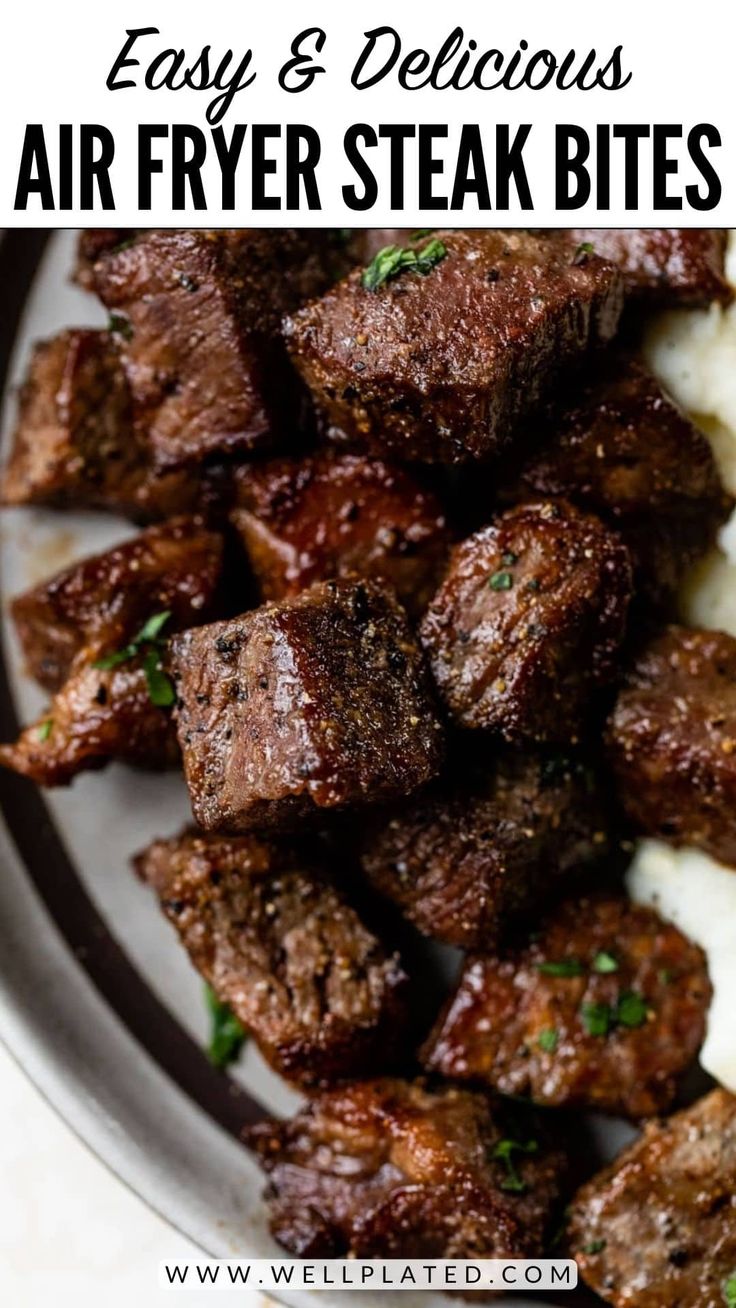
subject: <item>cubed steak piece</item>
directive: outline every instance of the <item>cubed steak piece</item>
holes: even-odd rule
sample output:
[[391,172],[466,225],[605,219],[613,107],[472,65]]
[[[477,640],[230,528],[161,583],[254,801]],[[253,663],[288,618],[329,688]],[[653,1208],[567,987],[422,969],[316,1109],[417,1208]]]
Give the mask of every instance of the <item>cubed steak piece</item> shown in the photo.
[[149,521],[207,506],[217,493],[215,473],[177,472],[157,475],[150,463],[145,437],[134,429],[129,390],[112,337],[107,331],[74,329],[36,345],[20,396],[19,415],[0,489],[1,500],[5,505],[38,504],[54,507],[91,507],[118,511],[138,521]]
[[726,633],[672,626],[645,648],[630,670],[611,717],[608,729],[609,755],[617,781],[619,798],[627,815],[639,830],[676,846],[691,845],[702,849],[724,864],[736,866],[736,639]]
[[426,1067],[451,1078],[481,1082],[502,1093],[529,1097],[539,1105],[596,1109],[637,1119],[666,1109],[673,1101],[678,1079],[691,1065],[702,1042],[711,991],[703,952],[648,908],[637,907],[621,896],[567,899],[545,918],[528,942],[507,948],[497,956],[469,956],[456,989],[425,1046],[423,1056]]
[[493,762],[474,769],[453,784],[442,781],[368,833],[362,848],[362,866],[371,884],[394,902],[424,934],[464,949],[493,949],[507,925],[540,905],[564,883],[612,854],[608,818],[594,771],[581,759],[561,755],[546,757],[505,752]]
[[280,316],[329,284],[327,241],[320,232],[248,229],[211,231],[150,231],[136,238],[130,245],[104,255],[95,266],[96,290],[109,311],[132,397],[135,426],[145,435],[155,467],[168,469],[214,456],[245,453],[269,443],[273,433],[294,419],[300,405],[279,332]]
[[489,457],[507,442],[515,422],[535,407],[566,365],[615,334],[622,305],[621,279],[614,266],[595,257],[575,258],[567,241],[522,232],[447,230],[405,247],[417,262],[400,268],[397,258],[379,283],[366,286],[360,269],[285,321],[287,343],[332,436],[351,439],[374,453],[448,464]]
[[432,703],[423,657],[400,606],[390,593],[374,582],[331,581],[317,584],[293,599],[269,604],[235,619],[183,634],[171,643],[178,694],[178,731],[195,819],[204,830],[236,832],[302,821],[327,810],[388,800],[407,794],[437,774],[442,752],[441,726]]
[[591,246],[596,255],[613,262],[622,270],[627,295],[648,304],[677,307],[708,305],[713,300],[727,305],[734,295],[725,277],[725,260],[728,237],[727,229],[621,229],[566,229],[565,236],[578,248]]
[[99,768],[112,759],[158,768],[176,760],[178,753],[170,710],[175,695],[168,676],[166,642],[169,633],[210,618],[219,593],[223,551],[222,536],[205,530],[197,519],[180,519],[143,533],[136,539],[77,565],[16,601],[14,614],[30,669],[43,685],[56,691],[47,710],[11,744],[0,746],[0,763],[46,786],[67,785],[80,771]]
[[566,1169],[563,1153],[542,1136],[537,1122],[518,1106],[502,1106],[486,1095],[446,1086],[430,1092],[419,1083],[383,1078],[318,1095],[290,1121],[269,1120],[250,1129],[245,1140],[258,1154],[269,1179],[268,1196],[273,1237],[294,1256],[505,1258],[539,1256],[554,1220]]
[[633,356],[615,350],[603,357],[599,366],[578,375],[532,424],[519,445],[531,451],[505,476],[500,498],[516,502],[537,497],[563,497],[598,514],[618,530],[631,550],[635,571],[635,588],[658,609],[670,607],[687,569],[713,545],[716,532],[732,508],[732,501],[723,490],[709,442],[667,395],[645,366]]
[[458,726],[491,730],[508,740],[573,741],[578,736],[595,692],[612,680],[616,670],[618,650],[625,633],[632,578],[629,552],[616,534],[592,516],[562,501],[541,501],[519,505],[455,547],[445,578],[423,619],[420,632],[441,697]]
[[584,1281],[607,1303],[622,1308],[729,1308],[736,1290],[736,1098],[719,1088],[665,1121],[647,1123],[641,1137],[579,1191],[572,1205],[569,1226],[571,1246]]
[[130,228],[124,229],[114,229],[94,228],[96,229],[81,229],[77,243],[77,260],[73,279],[86,290],[93,291],[95,287],[94,272],[94,265],[102,255],[134,239],[141,229]]
[[225,838],[187,832],[168,840],[157,840],[135,860],[138,873],[155,888],[191,959],[222,1002],[227,1003],[278,1073],[305,1089],[391,1066],[405,1021],[406,978],[397,955],[390,955],[333,886],[312,853],[252,836]]
[[229,515],[244,544],[264,600],[280,599],[297,594],[315,581],[349,575],[379,578],[390,582],[403,604],[415,615],[423,610],[437,587],[449,547],[449,534],[442,508],[434,494],[422,487],[407,471],[378,460],[326,453],[300,460],[284,459],[244,466],[236,472],[235,506]]
[[84,646],[98,653],[124,646],[152,615],[169,612],[166,632],[177,630],[210,616],[222,569],[224,543],[220,534],[206,529],[197,518],[179,517],[161,526],[151,527],[118,546],[80,561],[12,600],[11,611],[30,674],[47,690],[58,691],[67,677],[73,659]]

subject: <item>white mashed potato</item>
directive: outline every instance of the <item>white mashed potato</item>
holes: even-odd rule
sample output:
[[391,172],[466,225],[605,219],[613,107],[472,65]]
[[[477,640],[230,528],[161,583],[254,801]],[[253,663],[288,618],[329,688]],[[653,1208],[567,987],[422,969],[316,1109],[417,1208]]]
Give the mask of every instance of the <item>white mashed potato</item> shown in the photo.
[[[656,841],[643,841],[639,847],[628,874],[629,892],[636,901],[652,905],[706,951],[714,992],[701,1059],[702,1066],[723,1085],[736,1093],[736,870],[725,868],[703,853],[689,849],[675,850]],[[726,310],[714,305],[709,310],[666,314],[651,326],[646,345],[647,358],[654,371],[711,440],[724,484],[736,496],[736,303]],[[726,630],[736,637],[736,512],[720,533],[719,548],[694,569],[685,586],[681,601],[683,620],[693,625]],[[728,268],[730,280],[736,285],[736,233],[731,236]]]

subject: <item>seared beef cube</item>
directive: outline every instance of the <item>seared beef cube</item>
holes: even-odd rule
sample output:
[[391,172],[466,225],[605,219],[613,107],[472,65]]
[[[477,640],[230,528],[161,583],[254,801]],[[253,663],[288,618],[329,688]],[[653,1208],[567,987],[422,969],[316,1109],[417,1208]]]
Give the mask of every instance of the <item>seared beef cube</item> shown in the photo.
[[703,952],[651,911],[619,898],[570,899],[551,912],[528,943],[506,949],[501,955],[469,957],[458,985],[424,1050],[425,1066],[446,1076],[482,1082],[502,1093],[527,1096],[541,1105],[590,1108],[639,1119],[665,1109],[672,1103],[679,1076],[689,1068],[702,1042],[711,991]]
[[422,656],[402,610],[390,594],[373,582],[332,581],[315,585],[292,600],[268,604],[241,617],[181,635],[173,641],[174,667],[179,687],[178,731],[195,818],[202,829],[235,832],[299,821],[328,809],[383,801],[410,793],[438,772],[441,755],[441,729],[431,701]]
[[137,436],[133,426],[129,390],[110,333],[92,330],[70,330],[36,346],[21,394],[19,418],[1,488],[3,503],[106,508],[145,522],[207,505],[210,497],[209,475],[179,472],[157,475],[150,466],[144,436]]
[[197,519],[179,518],[159,527],[152,527],[119,546],[83,560],[12,600],[11,610],[29,671],[40,684],[53,692],[60,689],[78,652],[85,646],[99,653],[124,646],[152,615],[165,611],[171,613],[165,630],[177,630],[207,616],[218,587],[222,565],[223,543],[221,535],[206,530]]
[[139,229],[132,228],[122,229],[111,229],[98,228],[94,229],[82,229],[79,234],[77,245],[77,261],[73,279],[86,290],[94,291],[94,265],[102,255],[135,238]]
[[99,769],[113,759],[152,769],[162,768],[177,762],[178,750],[170,713],[152,703],[148,678],[136,659],[112,669],[97,669],[84,649],[73,662],[67,679],[38,721],[22,731],[16,742],[0,746],[0,764],[46,787],[66,786],[82,771]]
[[576,245],[591,245],[595,254],[616,264],[623,274],[627,295],[645,303],[678,307],[707,305],[714,300],[727,305],[734,294],[725,277],[725,258],[728,239],[728,229],[623,229],[566,229],[565,236]]
[[736,865],[736,639],[724,633],[672,626],[643,651],[628,675],[609,723],[609,752],[617,780],[619,797],[630,820],[643,832],[677,846],[693,844],[727,865]]
[[539,238],[523,232],[461,231],[438,232],[432,248],[447,251],[425,274],[409,269],[371,289],[363,287],[361,269],[287,320],[284,329],[293,357],[334,437],[353,439],[374,453],[450,463],[488,457],[505,444],[516,420],[534,408],[565,366],[615,333],[622,304],[620,279],[614,267],[595,257],[576,263],[566,240]]
[[269,442],[271,434],[295,414],[296,397],[279,333],[279,316],[328,284],[323,238],[312,232],[251,230],[236,231],[153,231],[137,238],[132,245],[104,256],[95,267],[96,289],[110,311],[133,401],[135,423],[149,443],[152,462],[160,470],[218,455],[247,452]]
[[317,580],[349,575],[381,578],[390,582],[409,611],[418,614],[425,608],[438,583],[449,546],[449,534],[439,501],[401,468],[359,457],[322,454],[302,460],[285,459],[242,467],[236,474],[236,505],[230,516],[244,543],[263,598],[269,600],[295,595]]
[[614,676],[617,652],[623,638],[632,583],[629,553],[617,535],[595,518],[564,502],[542,501],[518,506],[460,544],[453,552],[447,575],[422,621],[421,634],[441,696],[456,722],[463,727],[491,729],[507,740],[570,741],[577,737],[595,691]]
[[422,933],[464,949],[492,949],[508,923],[533,909],[584,868],[589,868],[611,852],[607,816],[593,771],[580,760],[565,756],[547,757],[504,754],[497,761],[454,784],[439,783],[368,835],[362,851],[362,865],[372,885],[395,902]]
[[307,1089],[390,1065],[404,1021],[406,978],[397,955],[389,955],[306,852],[252,836],[227,838],[185,833],[172,839],[155,841],[135,862],[140,875],[153,885],[195,966],[253,1036],[265,1057],[281,1075]]
[[665,1121],[647,1123],[642,1136],[580,1190],[571,1208],[570,1231],[572,1249],[584,1280],[608,1303],[621,1308],[723,1308],[734,1300],[731,1292],[736,1274],[736,1222],[733,1217],[736,1190],[736,1098],[719,1088]]
[[268,1199],[273,1237],[295,1256],[498,1258],[528,1257],[541,1255],[559,1197],[565,1169],[564,1156],[541,1136],[536,1123],[518,1107],[503,1107],[485,1095],[454,1088],[425,1089],[422,1084],[386,1079],[344,1087],[316,1097],[290,1121],[269,1120],[249,1130],[246,1141],[256,1150],[269,1179]]
[[536,441],[528,440],[533,452],[511,473],[502,489],[502,498],[516,501],[541,496],[561,496],[597,513],[620,531],[634,558],[636,588],[658,607],[670,605],[688,567],[706,553],[733,504],[721,486],[710,445],[641,363],[633,357],[616,352],[606,357],[594,372],[579,376],[535,423]]
[[218,534],[205,531],[197,519],[180,519],[141,534],[138,538],[75,566],[17,600],[13,610],[28,663],[40,683],[57,692],[40,720],[25,730],[15,744],[0,746],[0,762],[46,786],[67,785],[79,771],[100,767],[113,758],[149,767],[161,767],[177,759],[176,739],[169,710],[174,697],[166,666],[165,638],[169,633],[208,618],[218,593],[224,544]]

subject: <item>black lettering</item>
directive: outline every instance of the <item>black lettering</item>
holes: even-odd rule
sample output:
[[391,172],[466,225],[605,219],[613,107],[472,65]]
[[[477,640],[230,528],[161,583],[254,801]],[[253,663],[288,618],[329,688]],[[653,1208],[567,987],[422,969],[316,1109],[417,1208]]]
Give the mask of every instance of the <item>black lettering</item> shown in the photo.
[[531,130],[531,124],[523,124],[516,131],[513,142],[509,145],[509,125],[501,124],[497,126],[496,153],[496,209],[508,209],[509,203],[510,184],[513,179],[522,210],[533,210],[532,197],[522,155],[523,150]]
[[43,210],[53,210],[55,205],[43,127],[41,124],[30,124],[26,127],[23,143],[14,206],[15,210],[26,210],[30,194],[39,194]]
[[488,210],[492,208],[480,128],[477,124],[466,124],[462,130],[458,151],[454,181],[450,204],[450,208],[454,211],[462,210],[466,196],[476,194],[479,211]]
[[653,205],[654,209],[673,210],[682,210],[682,197],[669,195],[667,188],[667,176],[678,174],[679,166],[677,160],[670,158],[667,152],[668,141],[672,138],[677,139],[681,138],[683,133],[681,125],[672,125],[656,124],[653,128],[652,163]]
[[351,210],[364,211],[375,205],[378,194],[377,182],[372,171],[361,153],[359,143],[361,139],[366,147],[371,148],[377,146],[377,137],[375,131],[368,124],[354,124],[346,131],[344,139],[344,148],[347,159],[363,184],[363,191],[361,196],[354,186],[342,186],[342,193],[345,203]]
[[[566,210],[579,208],[586,204],[590,195],[591,185],[590,177],[585,164],[590,152],[590,145],[587,132],[578,125],[557,125],[555,136],[555,204],[557,209]],[[575,152],[571,153],[570,146],[575,146]],[[575,184],[574,190],[570,188],[573,180]]]
[[162,124],[140,124],[138,131],[138,208],[144,211],[150,210],[152,206],[151,185],[152,175],[163,173],[163,162],[159,159],[153,159],[151,152],[152,144],[155,139],[167,138],[169,130],[167,126]]
[[[316,171],[321,155],[321,143],[317,131],[309,125],[288,125],[286,139],[286,209],[297,210],[300,204],[300,188],[302,185],[309,210],[321,210],[321,204],[316,176]],[[306,154],[301,156],[301,142],[306,142]]]
[[639,180],[639,141],[649,137],[650,129],[648,125],[640,124],[618,124],[613,127],[613,137],[624,139],[624,201],[626,209],[634,209],[638,208]]
[[[303,54],[301,49],[302,43],[315,36],[315,50],[317,54],[321,53],[326,40],[326,34],[323,29],[316,27],[311,27],[298,34],[292,42],[290,47],[293,58],[280,70],[278,78],[279,86],[284,90],[291,93],[298,93],[310,87],[317,74],[325,72],[325,67],[312,63],[312,56]],[[299,80],[294,84],[290,85],[287,76],[293,71]]]
[[401,209],[404,205],[404,144],[406,140],[414,137],[416,133],[415,125],[401,124],[390,124],[379,127],[379,137],[388,139],[390,143],[390,208],[395,209]]
[[703,195],[697,185],[687,185],[686,196],[691,207],[699,211],[713,210],[721,200],[722,186],[718,175],[710,161],[705,156],[701,143],[704,139],[709,147],[716,148],[721,146],[721,135],[712,124],[705,123],[694,126],[688,134],[687,143],[688,151],[692,160],[706,184],[707,189]]
[[220,168],[222,195],[222,209],[232,211],[235,207],[235,181],[237,168],[246,134],[246,124],[235,124],[229,144],[225,140],[224,130],[220,125],[212,129],[212,136]]
[[127,89],[136,85],[135,80],[116,81],[117,74],[127,67],[139,66],[139,60],[127,58],[130,53],[136,40],[141,36],[152,34],[159,34],[159,29],[153,27],[134,29],[125,29],[128,39],[124,45],[106,79],[107,90]]
[[[394,66],[401,50],[401,42],[397,32],[393,28],[385,26],[365,32],[367,42],[351,74],[351,84],[357,89],[361,90],[366,89],[374,85],[390,72]],[[378,71],[364,81],[361,81],[361,76],[378,43],[378,39],[384,36],[393,38],[393,47],[384,64]]]
[[[109,129],[103,126],[83,124],[80,129],[80,209],[91,211],[94,207],[94,183],[96,182],[102,209],[110,210],[115,208],[109,172],[115,153],[114,139]],[[99,145],[99,154],[95,157],[95,147]]]
[[273,158],[268,158],[265,153],[266,141],[280,138],[281,130],[279,125],[267,125],[257,124],[251,126],[251,157],[252,167],[251,190],[251,203],[254,210],[272,211],[281,209],[281,201],[279,197],[265,194],[265,178],[277,173],[277,161]]
[[[172,127],[172,207],[175,211],[184,210],[187,206],[187,183],[191,194],[194,210],[203,210],[207,208],[201,176],[201,171],[206,159],[207,149],[205,135],[199,128],[175,123]],[[186,152],[191,145],[191,153]]]
[[448,127],[444,125],[421,124],[419,128],[418,147],[418,204],[420,209],[433,210],[447,210],[447,198],[433,195],[432,178],[444,172],[444,162],[434,157],[432,150],[434,140],[448,137]]

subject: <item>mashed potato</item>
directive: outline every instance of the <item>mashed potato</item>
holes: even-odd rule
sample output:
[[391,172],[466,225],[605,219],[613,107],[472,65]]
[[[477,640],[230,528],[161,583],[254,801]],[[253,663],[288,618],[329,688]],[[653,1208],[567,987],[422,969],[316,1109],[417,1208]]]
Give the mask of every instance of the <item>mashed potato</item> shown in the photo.
[[[701,1052],[701,1065],[725,1086],[736,1093],[736,870],[725,868],[703,853],[689,849],[676,850],[655,841],[641,841],[628,875],[629,892],[636,901],[650,904],[706,951],[714,995],[709,1015],[707,1039]],[[668,313],[653,323],[646,341],[646,353],[650,366],[710,439],[725,486],[736,496],[736,303],[726,310],[714,305],[707,311]],[[736,636],[736,512],[720,533],[719,548],[694,568],[686,583],[681,600],[683,620],[693,625],[725,630]],[[736,285],[736,234],[732,234],[729,251],[728,277]]]

